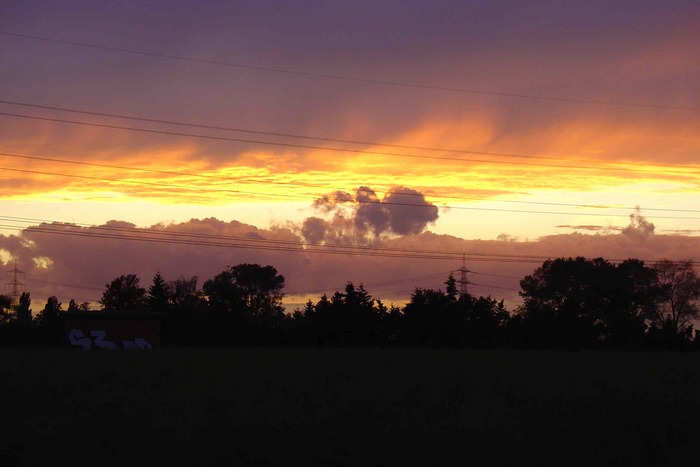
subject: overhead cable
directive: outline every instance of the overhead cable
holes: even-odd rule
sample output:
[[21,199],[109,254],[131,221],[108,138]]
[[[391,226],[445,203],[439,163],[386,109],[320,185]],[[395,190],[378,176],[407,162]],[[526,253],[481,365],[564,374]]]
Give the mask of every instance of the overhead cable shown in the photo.
[[[14,153],[0,152],[0,156],[48,162],[53,162],[85,166],[151,173],[164,175],[183,176],[213,180],[231,181],[241,184],[264,184],[301,187],[306,188],[322,188],[335,191],[336,187],[288,182],[283,182],[272,180],[259,180],[247,178],[202,174],[193,172],[162,170],[120,165],[97,163],[63,159],[55,157],[46,157],[23,155]],[[491,202],[536,205],[604,209],[624,209],[629,211],[635,209],[634,207],[597,204],[587,204],[544,202],[520,200],[507,200],[498,198],[478,197],[451,196],[433,192],[427,193],[418,193],[392,189],[391,194],[417,197],[424,197],[428,195],[435,197],[448,199],[468,201],[475,200],[486,200]],[[700,210],[669,208],[657,208],[644,206],[644,210],[649,211],[687,212],[700,213]],[[369,190],[359,187],[357,192],[366,192]],[[371,191],[389,193],[389,191],[373,190]],[[317,194],[308,194],[312,196],[320,196]],[[257,194],[249,192],[245,194]]]
[[612,171],[630,173],[658,174],[699,175],[700,172],[684,170],[656,169],[651,167],[647,170],[638,168],[599,166],[567,165],[506,161],[499,160],[469,159],[455,157],[401,153],[345,148],[267,141],[188,133],[151,129],[78,121],[4,112],[0,112],[0,115],[5,116],[68,124],[153,134],[183,137],[208,140],[234,142],[250,144],[256,144],[303,149],[323,150],[355,154],[376,155],[416,159],[437,160],[445,160],[469,163],[508,165],[524,167],[557,168],[583,170]]
[[[91,111],[80,109],[50,106],[0,99],[0,104],[4,104],[18,106],[86,115],[160,124],[221,131],[245,133],[267,136],[318,141],[358,145],[373,147],[379,146],[403,149],[471,155],[547,160],[588,163],[599,163],[595,160],[563,157],[555,157],[510,153],[468,150],[462,149],[409,145],[372,141],[353,140],[278,132],[256,130],[232,127],[227,127],[207,124],[143,117],[130,115]],[[657,167],[678,168],[678,165],[662,164],[653,164]],[[690,167],[700,169],[699,165]]]
[[[520,213],[554,215],[573,215],[591,217],[609,217],[616,214],[551,211],[525,210],[520,209],[490,208],[455,205],[444,205],[438,206],[428,203],[409,203],[379,200],[357,199],[353,202],[360,204],[375,204],[403,206],[417,208],[442,208],[474,211]],[[83,175],[71,174],[5,167],[0,167],[0,170],[22,173],[57,176],[125,184],[142,185],[154,187],[183,189],[198,192],[199,188],[163,183],[132,180],[127,180]],[[308,197],[300,194],[280,193],[267,193],[228,189],[207,188],[207,192],[218,192],[281,197],[286,199],[292,197],[308,199]],[[666,216],[656,215],[655,218],[664,219],[698,220],[700,217],[682,216]],[[628,214],[617,214],[618,217],[628,217]]]
[[[469,257],[470,262],[475,261],[525,263],[541,263],[552,258],[541,255],[485,253],[475,251],[456,251],[397,248],[378,246],[331,244],[319,244],[301,241],[254,238],[243,236],[217,235],[167,230],[144,229],[115,226],[93,226],[76,230],[77,224],[53,221],[53,223],[26,227],[22,234],[35,233],[43,233],[114,240],[139,241],[197,246],[204,246],[296,252],[303,253],[322,253],[348,255],[407,258],[418,259],[435,259],[455,261],[462,259],[465,254]],[[5,222],[26,223],[35,222],[30,219],[8,216],[0,216],[0,220]],[[620,263],[626,260],[614,258],[607,261]],[[16,228],[18,226],[5,224],[0,227]],[[695,265],[700,265],[700,261],[691,261]],[[642,261],[653,263],[653,261],[643,259]]]
[[476,95],[481,95],[542,101],[637,108],[674,110],[695,111],[700,111],[700,107],[682,106],[588,99],[504,92],[433,85],[338,75],[255,65],[174,55],[144,51],[140,50],[94,44],[5,31],[0,31],[2,35],[10,36],[41,41],[58,44],[102,50],[195,63],[228,67],[314,78],[396,87]]

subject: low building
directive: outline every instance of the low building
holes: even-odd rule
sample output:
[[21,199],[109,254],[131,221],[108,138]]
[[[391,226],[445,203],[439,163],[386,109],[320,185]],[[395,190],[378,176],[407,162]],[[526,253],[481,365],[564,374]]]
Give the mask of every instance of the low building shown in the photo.
[[68,347],[86,350],[150,350],[160,347],[160,325],[163,315],[150,313],[110,312],[89,312],[87,313],[68,313],[64,314],[65,332],[65,342]]

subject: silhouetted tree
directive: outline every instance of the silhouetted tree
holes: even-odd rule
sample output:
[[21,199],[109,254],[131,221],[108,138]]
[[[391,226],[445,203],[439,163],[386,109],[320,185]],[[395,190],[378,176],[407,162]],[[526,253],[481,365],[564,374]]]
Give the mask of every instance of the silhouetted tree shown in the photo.
[[657,272],[652,268],[645,265],[643,261],[635,259],[628,259],[617,265],[613,273],[607,279],[605,305],[600,308],[601,332],[601,339],[604,345],[609,348],[624,348],[631,349],[641,347],[646,339],[646,331],[650,320],[658,306],[661,295],[661,287],[659,286]]
[[136,274],[121,275],[104,286],[106,288],[100,301],[105,311],[132,311],[142,309],[146,304],[145,300],[146,292],[139,284],[140,280]]
[[456,279],[452,273],[450,273],[447,280],[445,281],[447,298],[453,301],[457,300],[459,292],[457,285]]
[[251,343],[251,339],[272,339],[273,331],[284,321],[284,309],[282,305],[284,278],[274,267],[245,263],[231,267],[204,283],[203,290],[208,299],[212,317],[221,321],[223,325],[221,331],[225,332],[235,341],[241,343]]
[[82,313],[91,311],[89,302],[83,302],[79,304],[73,299],[71,299],[69,303],[68,310],[67,308],[66,312],[73,313]]
[[457,304],[457,309],[463,317],[461,321],[463,329],[461,344],[471,347],[498,347],[506,344],[505,331],[509,322],[510,316],[504,305],[503,300],[498,301],[490,297],[477,297],[467,294],[462,294]]
[[19,302],[16,309],[17,323],[23,327],[30,327],[32,323],[32,311],[30,308],[31,304],[30,295],[28,292],[23,292],[19,298]]
[[302,310],[295,310],[294,315],[298,319],[310,318],[313,314],[315,312],[315,308],[313,302],[309,299],[306,303],[304,309]]
[[75,299],[70,299],[68,307],[66,311],[68,313],[75,313],[79,312],[79,308],[77,302],[76,303]]
[[197,287],[198,280],[198,276],[193,276],[189,279],[182,277],[168,283],[169,297],[169,305],[174,308],[179,309],[192,309],[201,305],[205,302],[203,294]]
[[348,282],[343,292],[336,291],[330,299],[324,294],[315,305],[309,300],[303,310],[298,310],[293,317],[296,327],[296,331],[301,331],[309,343],[322,346],[353,346],[357,345],[368,346],[382,345],[388,342],[390,330],[389,326],[395,323],[388,321],[388,309],[380,300],[372,298],[361,283],[357,288],[352,282]]
[[527,344],[537,346],[571,347],[576,348],[593,346],[598,340],[597,318],[595,310],[600,297],[596,286],[598,282],[613,266],[601,258],[590,260],[580,257],[576,258],[548,260],[532,274],[519,281],[522,289],[520,295],[525,299],[520,311],[524,319]]
[[48,298],[44,308],[34,318],[35,330],[38,342],[43,344],[52,345],[59,345],[63,342],[62,309],[62,305],[54,295]]
[[653,270],[637,260],[628,260],[617,266],[601,258],[589,259],[580,257],[548,260],[532,274],[520,281],[524,303],[519,309],[520,317],[515,323],[521,325],[521,335],[525,345],[538,346],[551,346],[568,348],[595,347],[638,347],[644,338],[645,322],[654,309],[659,296],[659,290]]
[[315,306],[310,298],[306,303],[303,309],[296,308],[293,312],[289,322],[288,337],[288,343],[299,345],[313,345],[317,344],[315,335],[312,327],[315,316]]
[[415,345],[458,347],[492,347],[504,345],[505,327],[509,319],[509,314],[505,308],[503,301],[499,302],[489,297],[475,297],[469,294],[458,294],[454,278],[451,273],[445,283],[446,291],[417,288],[411,296],[411,300],[403,309],[404,318],[401,330],[401,341],[408,344]]
[[62,311],[62,305],[55,296],[50,296],[47,300],[46,304],[43,310],[38,313],[34,320],[34,321],[37,326],[44,327],[52,326],[59,322]]
[[312,343],[318,346],[335,345],[340,339],[338,335],[339,321],[338,317],[331,313],[331,303],[326,294],[324,293],[314,306],[309,299],[303,311],[303,321],[309,334]]
[[416,288],[403,310],[404,318],[401,335],[401,340],[405,343],[413,345],[444,346],[453,346],[457,344],[462,326],[454,301],[441,290]]
[[16,319],[11,309],[13,301],[11,297],[6,295],[0,295],[0,324],[6,324]]
[[152,285],[149,287],[146,301],[149,307],[153,311],[160,312],[165,311],[169,303],[170,290],[166,282],[158,270],[154,276]]
[[[212,328],[219,326],[221,317],[214,315],[207,315],[206,302],[202,292],[197,287],[198,277],[194,276],[188,279],[183,277],[168,282],[168,301],[167,314],[162,327],[162,342],[167,345],[206,345],[219,342],[216,338],[212,339]],[[219,334],[217,329],[213,334]]]
[[371,297],[362,284],[357,287],[351,282],[347,282],[344,293],[336,292],[331,299],[330,313],[335,315],[337,323],[343,330],[336,335],[340,338],[339,345],[378,345],[381,341],[381,321],[387,309],[382,304]]
[[244,310],[254,317],[266,320],[274,320],[280,316],[283,311],[282,303],[284,282],[284,277],[278,273],[274,267],[246,263],[231,267],[204,283],[203,289],[212,305],[231,311]]
[[653,317],[653,323],[657,329],[666,329],[679,334],[688,333],[692,320],[698,318],[699,313],[698,304],[700,300],[700,282],[691,260],[677,262],[665,259],[658,262],[653,266],[658,275],[658,280],[663,292],[661,303]]
[[401,329],[404,316],[402,309],[398,306],[392,304],[384,315],[383,322],[384,323],[383,330],[383,343],[389,345],[396,345],[401,343]]
[[21,343],[25,333],[21,332],[22,330],[28,331],[26,328],[20,328],[17,324],[17,318],[16,314],[12,308],[13,300],[10,296],[4,295],[0,295],[0,346],[13,346]]

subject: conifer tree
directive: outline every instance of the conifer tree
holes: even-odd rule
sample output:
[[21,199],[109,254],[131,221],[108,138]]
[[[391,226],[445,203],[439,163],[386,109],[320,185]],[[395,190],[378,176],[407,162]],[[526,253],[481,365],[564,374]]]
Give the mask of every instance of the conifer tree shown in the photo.
[[148,292],[147,301],[149,308],[153,311],[163,311],[167,308],[170,292],[168,285],[159,271],[154,276],[152,285],[149,287]]

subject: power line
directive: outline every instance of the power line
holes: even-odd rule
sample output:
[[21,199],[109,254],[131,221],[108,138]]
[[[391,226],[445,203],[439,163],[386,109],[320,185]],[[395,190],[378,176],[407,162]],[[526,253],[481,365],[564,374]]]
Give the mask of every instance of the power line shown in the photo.
[[[58,231],[52,228],[32,227],[26,231],[42,233],[97,238],[107,240],[126,240],[178,245],[222,247],[244,249],[312,253],[317,253],[362,256],[420,259],[438,259],[454,261],[459,257],[459,253],[433,250],[413,250],[398,248],[385,248],[338,245],[323,245],[322,248],[308,249],[309,244],[301,242],[259,239],[252,239],[245,237],[176,232],[147,231],[133,228],[102,226],[90,228],[107,231],[94,234],[78,231]],[[538,264],[552,258],[530,255],[505,255],[470,252],[470,261],[485,262]],[[442,276],[445,272],[371,284],[367,284],[367,288],[386,286],[423,278]],[[475,283],[470,281],[470,285],[518,292],[513,288],[487,284]],[[26,222],[30,219],[0,216],[0,218],[16,222]],[[287,293],[287,295],[296,295],[314,293],[314,291],[296,291]],[[222,242],[221,239],[241,241],[246,240],[249,244]],[[57,227],[75,227],[75,224],[58,223]],[[515,277],[483,273],[479,274],[501,277]],[[695,266],[700,266],[700,261],[690,261]],[[611,259],[610,262],[622,262],[622,259]],[[69,284],[55,284],[67,287],[73,287]],[[80,288],[96,290],[98,289],[78,286]],[[134,233],[148,235],[129,236]],[[161,236],[150,236],[151,234],[164,234]],[[319,289],[318,294],[325,291]],[[642,260],[650,263],[654,261]]]
[[[441,272],[432,274],[417,276],[403,278],[390,281],[377,282],[371,283],[359,282],[366,290],[371,289],[376,290],[377,288],[381,289],[383,287],[391,286],[402,283],[433,278],[442,277],[449,273],[449,271],[445,272]],[[333,287],[328,287],[324,289],[303,290],[299,291],[285,292],[286,295],[304,295],[327,292],[329,290],[333,289]],[[344,290],[344,286],[335,288],[337,291]]]
[[[42,105],[8,100],[0,100],[0,104],[5,104],[33,108],[94,116],[131,120],[135,121],[213,130],[246,133],[268,136],[348,144],[368,146],[381,146],[402,149],[472,155],[481,155],[503,157],[532,159],[592,163],[597,163],[598,161],[588,159],[540,156],[508,153],[466,150],[460,149],[406,145],[373,141],[354,140],[302,135],[279,132],[265,131],[178,121],[111,113],[91,111],[80,109]],[[678,168],[678,165],[660,164],[653,164],[657,167]],[[696,166],[690,166],[694,168],[700,168]]]
[[493,285],[483,284],[472,282],[470,280],[469,284],[470,286],[472,285],[482,287],[498,289],[512,291],[518,292],[520,290],[509,287],[506,287]]
[[[42,222],[44,226],[28,226],[28,232],[52,233],[93,237],[114,238],[132,240],[172,240],[176,243],[185,243],[192,242],[193,245],[200,245],[199,241],[203,242],[210,241],[202,244],[206,246],[241,246],[269,245],[285,247],[293,247],[293,252],[304,248],[303,252],[314,252],[325,249],[332,249],[350,254],[361,252],[394,254],[427,255],[440,256],[451,255],[443,250],[419,250],[373,246],[330,244],[321,245],[305,242],[286,240],[276,240],[224,235],[215,235],[190,232],[184,232],[160,230],[146,230],[134,228],[111,226],[90,226],[87,231],[74,231],[56,230],[60,228],[79,227],[86,224],[74,224],[62,222],[4,216],[0,216],[1,220],[18,223]],[[231,241],[243,242],[240,244],[214,243],[214,241],[222,242]],[[136,233],[137,237],[125,236]]]
[[[89,180],[110,182],[120,184],[126,184],[152,186],[163,188],[174,188],[195,191],[200,189],[183,185],[179,185],[156,182],[151,182],[136,180],[129,180],[81,175],[23,169],[19,169],[6,167],[0,167],[1,170],[23,173],[27,173],[39,175],[47,175]],[[288,198],[293,197],[308,199],[306,196],[290,194],[283,194],[256,192],[228,189],[207,188],[207,192],[216,192],[257,195]]]
[[[405,252],[379,251],[343,248],[338,245],[329,245],[305,247],[301,242],[296,245],[277,245],[257,242],[253,244],[243,243],[235,243],[224,241],[184,240],[173,238],[136,237],[124,235],[103,233],[58,231],[41,227],[31,227],[31,233],[40,233],[115,240],[135,241],[153,243],[230,248],[246,250],[246,249],[303,253],[313,253],[339,255],[366,256],[388,258],[445,260],[454,261],[454,256],[447,253],[435,254],[417,252],[413,253]],[[537,263],[542,261],[536,261],[512,258],[507,260],[500,259],[507,262],[532,262]],[[475,259],[475,261],[493,261],[493,259],[484,258]]]
[[441,86],[386,80],[302,71],[280,68],[213,60],[157,53],[125,48],[99,45],[82,42],[64,40],[32,35],[0,31],[2,35],[10,36],[47,42],[65,45],[97,49],[136,55],[211,65],[222,66],[244,69],[332,80],[388,86],[476,95],[481,95],[553,102],[637,108],[694,111],[699,111],[700,107],[679,106],[586,99],[491,91]]
[[445,272],[441,272],[430,274],[410,277],[388,281],[379,282],[364,284],[368,287],[382,287],[391,286],[402,283],[407,282],[418,280],[433,279],[438,278],[445,278],[445,280],[451,271],[447,271]]
[[[244,179],[180,171],[171,171],[107,164],[61,159],[53,157],[46,157],[22,155],[12,153],[0,152],[0,156],[33,160],[62,163],[85,166],[133,171],[166,175],[183,176],[213,180],[234,181],[240,184],[256,183],[273,185],[294,186],[309,188],[318,188],[333,189],[333,187],[268,180],[263,181],[248,178]],[[621,209],[632,210],[636,208],[622,206],[545,202],[495,199],[483,197],[461,197],[444,195],[439,193],[430,193],[436,197],[457,200],[487,200],[492,202],[520,204],[602,209]],[[685,212],[700,213],[700,210],[644,207],[644,211]],[[422,193],[399,191],[376,190],[374,191],[409,196],[426,196]],[[262,194],[253,192],[233,191],[237,193],[250,194]],[[309,196],[319,196],[310,192]],[[366,192],[359,187],[357,191]],[[103,181],[114,181],[109,178]],[[291,196],[285,193],[285,197]],[[64,174],[54,174],[60,176]],[[64,176],[74,176],[66,174]],[[182,186],[177,188],[187,188]],[[264,194],[271,195],[269,192]],[[48,172],[44,174],[53,174]]]
[[[552,258],[539,255],[487,254],[476,252],[464,252],[437,250],[421,250],[373,246],[329,244],[312,244],[307,242],[287,240],[276,240],[234,236],[202,234],[191,232],[182,232],[109,226],[90,227],[88,232],[71,230],[57,230],[57,228],[68,228],[79,227],[79,225],[53,221],[50,225],[28,227],[24,232],[53,234],[114,240],[123,240],[196,246],[205,246],[307,253],[316,253],[421,259],[435,259],[455,261],[460,260],[465,253],[473,261],[519,263],[541,263]],[[11,222],[29,223],[36,220],[6,216],[0,216],[0,219]],[[627,259],[613,259],[609,262],[622,262]],[[692,261],[692,265],[700,265],[700,261]],[[642,259],[642,261],[652,263],[656,261]]]
[[[195,246],[207,246],[300,252],[305,253],[323,253],[425,259],[448,259],[454,261],[460,254],[441,250],[417,250],[371,246],[327,244],[317,245],[305,242],[262,239],[252,239],[248,237],[243,237],[134,229],[121,227],[102,226],[89,228],[89,231],[78,231],[56,230],[61,227],[70,227],[70,225],[56,223],[42,226],[32,226],[26,229],[26,233],[43,233],[95,238],[125,240],[180,244]],[[475,254],[475,260],[488,260],[493,257],[520,262],[527,259],[536,262],[545,261],[545,257],[529,257],[524,255],[517,257],[501,255],[491,255]],[[14,218],[2,216],[6,221],[17,222]]]
[[209,140],[234,142],[250,144],[256,144],[303,149],[324,150],[356,154],[373,155],[432,160],[447,160],[461,162],[510,165],[526,167],[561,168],[567,169],[630,172],[650,174],[660,174],[698,175],[698,173],[690,171],[658,170],[652,168],[648,170],[637,168],[629,168],[601,166],[566,165],[531,163],[508,161],[476,159],[467,159],[455,157],[397,153],[346,148],[340,148],[302,144],[288,143],[235,138],[160,130],[120,126],[36,116],[4,112],[0,112],[0,115],[12,117],[54,122],[85,126],[138,132],[150,134],[157,134]]
[[[496,277],[504,278],[517,279],[522,279],[520,278],[522,277],[497,274],[480,272],[478,271],[470,270],[471,273],[480,275]],[[454,270],[453,272],[459,271],[459,268],[458,270]]]
[[77,289],[89,290],[94,291],[104,291],[104,288],[93,287],[81,285],[62,283],[57,282],[40,280],[36,279],[32,279],[31,283],[37,283],[51,285],[68,288]]
[[372,141],[353,140],[334,138],[302,135],[286,133],[238,128],[160,119],[102,112],[90,111],[79,109],[42,105],[4,100],[0,100],[0,103],[5,104],[86,115],[131,120],[135,121],[213,130],[246,133],[267,136],[309,140],[368,146],[382,146],[402,149],[436,151],[452,153],[482,155],[491,155],[518,158],[536,158],[556,160],[563,160],[560,158],[541,157],[528,155],[462,150],[449,148],[442,148],[406,145]]
[[[262,249],[281,249],[285,251],[318,252],[330,249],[349,254],[362,253],[378,253],[396,255],[400,256],[404,254],[414,256],[424,254],[429,256],[446,255],[445,251],[429,250],[416,250],[349,245],[318,245],[305,242],[286,240],[276,240],[224,235],[216,235],[185,232],[146,230],[132,228],[108,226],[89,227],[87,231],[76,231],[56,230],[60,228],[69,228],[79,225],[54,222],[50,224],[41,226],[31,226],[27,228],[27,232],[51,233],[99,238],[133,240],[154,241],[158,243],[170,243],[187,244],[203,246],[220,246],[247,247],[256,246],[267,247]],[[0,219],[11,222],[27,223],[32,221],[27,219],[4,216],[0,216]],[[130,236],[126,234],[133,234],[138,236]],[[4,225],[4,227],[17,227]]]
[[[368,283],[360,282],[367,289],[381,289],[386,287],[408,282],[427,279],[432,279],[440,277],[444,277],[454,271],[447,271],[430,274],[417,276],[407,277],[390,281]],[[55,285],[63,287],[78,289],[97,291],[102,291],[102,288],[91,287],[79,285],[54,282],[37,280],[31,281],[51,285]],[[333,288],[299,291],[293,291],[284,293],[287,295],[306,295],[316,293],[323,293]],[[471,284],[483,287],[518,291],[512,288],[469,282]],[[223,236],[203,235],[193,234],[197,237],[227,238]],[[127,231],[131,229],[121,228],[111,228],[106,230]],[[501,276],[493,274],[486,274],[469,271],[478,274],[502,277],[514,277],[512,276]],[[276,242],[274,243],[293,243],[291,242]],[[342,287],[336,289],[341,291]],[[188,237],[190,234],[186,234]],[[242,239],[240,236],[238,239]]]
[[17,303],[21,293],[23,292],[26,285],[22,280],[25,278],[25,272],[18,269],[15,260],[14,266],[12,270],[6,271],[6,276],[8,280],[6,283],[7,288],[10,290],[10,295],[13,303]]
[[[199,191],[193,187],[155,182],[128,180],[83,175],[71,174],[4,167],[0,167],[0,170],[22,173],[57,176],[98,181],[105,181],[115,183],[141,185],[164,188],[176,188],[182,190]],[[466,206],[443,205],[442,208],[461,210],[492,212],[519,213],[553,215],[571,215],[592,217],[629,216],[626,214],[585,213],[577,212],[548,211],[490,208]],[[218,192],[281,197],[286,198],[293,197],[307,199],[305,195],[285,193],[284,194],[255,192],[240,190],[208,188],[207,192]],[[423,204],[376,200],[357,200],[353,201],[359,204],[372,204],[391,205],[421,208],[438,208],[438,206],[429,203]],[[662,216],[658,215],[654,218],[661,219],[698,220],[698,217],[682,216]]]

